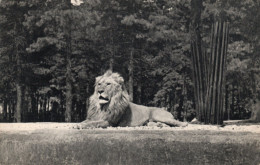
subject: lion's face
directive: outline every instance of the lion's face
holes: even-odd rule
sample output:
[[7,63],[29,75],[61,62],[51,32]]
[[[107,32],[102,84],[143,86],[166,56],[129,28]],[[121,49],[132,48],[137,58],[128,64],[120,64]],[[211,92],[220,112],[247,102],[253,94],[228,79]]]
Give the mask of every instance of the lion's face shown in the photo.
[[96,80],[95,93],[98,98],[99,103],[100,105],[109,104],[113,97],[119,93],[122,93],[123,89],[122,88],[123,78],[117,74],[113,73],[114,74],[106,74],[102,76],[97,77]]
[[117,73],[113,73],[110,69],[105,74],[96,78],[94,94],[90,97],[90,99],[87,118],[89,120],[103,120],[107,121],[112,125],[116,125],[122,114],[124,114],[126,110],[129,105],[129,96],[124,86],[124,78]]

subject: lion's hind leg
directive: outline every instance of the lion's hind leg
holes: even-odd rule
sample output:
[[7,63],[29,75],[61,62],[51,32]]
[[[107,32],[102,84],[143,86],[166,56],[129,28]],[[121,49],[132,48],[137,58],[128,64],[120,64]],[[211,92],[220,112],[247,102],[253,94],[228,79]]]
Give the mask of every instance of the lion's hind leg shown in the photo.
[[74,127],[72,128],[80,129],[95,128],[105,128],[109,126],[109,123],[108,122],[103,120],[93,121],[90,120],[86,120],[78,124]]
[[179,121],[174,119],[174,118],[171,113],[165,110],[161,109],[152,109],[151,114],[151,120],[154,121],[164,123],[171,126],[179,126],[184,127],[188,125],[188,123]]

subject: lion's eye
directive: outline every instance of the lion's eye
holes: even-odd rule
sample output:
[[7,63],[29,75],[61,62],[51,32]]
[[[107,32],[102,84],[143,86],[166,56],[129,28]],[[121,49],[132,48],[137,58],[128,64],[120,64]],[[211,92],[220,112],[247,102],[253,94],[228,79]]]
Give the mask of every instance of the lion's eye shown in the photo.
[[111,83],[106,83],[107,85],[111,85]]
[[102,83],[98,83],[99,87],[101,84]]

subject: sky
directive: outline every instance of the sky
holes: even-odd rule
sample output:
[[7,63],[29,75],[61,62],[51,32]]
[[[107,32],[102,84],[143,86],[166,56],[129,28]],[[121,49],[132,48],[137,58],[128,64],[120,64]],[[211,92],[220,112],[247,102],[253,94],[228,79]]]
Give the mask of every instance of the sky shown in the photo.
[[[83,4],[83,0],[71,0],[71,3],[75,6],[79,6],[82,2]],[[0,1],[1,1],[2,0],[0,0]]]

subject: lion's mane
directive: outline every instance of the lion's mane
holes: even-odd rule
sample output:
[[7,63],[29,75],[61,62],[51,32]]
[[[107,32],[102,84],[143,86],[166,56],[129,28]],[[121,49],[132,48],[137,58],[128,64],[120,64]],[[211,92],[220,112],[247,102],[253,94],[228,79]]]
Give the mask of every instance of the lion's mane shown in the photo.
[[117,73],[112,73],[112,71],[108,71],[102,76],[100,76],[96,78],[96,83],[101,79],[106,80],[108,77],[112,77],[120,86],[119,88],[109,88],[110,91],[107,93],[111,95],[110,98],[111,98],[109,104],[104,105],[100,105],[99,102],[98,94],[96,86],[98,84],[95,84],[95,89],[94,93],[90,98],[89,107],[88,109],[87,120],[102,120],[107,121],[113,126],[117,125],[117,124],[121,118],[121,117],[125,112],[129,105],[129,96],[124,86],[124,81],[122,77]]

